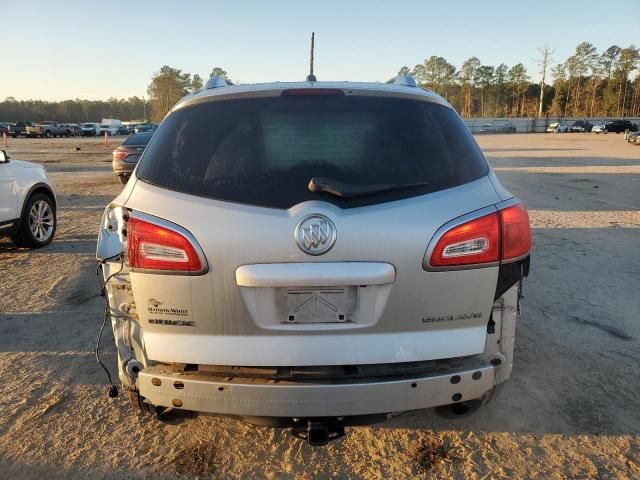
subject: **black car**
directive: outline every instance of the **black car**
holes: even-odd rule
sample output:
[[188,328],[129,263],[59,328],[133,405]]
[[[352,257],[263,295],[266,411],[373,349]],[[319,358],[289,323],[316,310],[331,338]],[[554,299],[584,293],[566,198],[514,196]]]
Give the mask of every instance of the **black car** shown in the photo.
[[144,124],[140,124],[135,127],[135,132],[136,134],[146,132],[151,132],[155,131],[158,127],[158,124],[152,123],[148,123]]
[[570,127],[570,131],[573,132],[591,132],[594,125],[587,121],[575,121]]
[[122,184],[126,184],[138,161],[144,150],[152,137],[154,132],[146,132],[135,134],[126,139],[124,142],[113,151],[112,167],[114,172],[118,177]]
[[614,120],[605,123],[605,133],[609,132],[622,133],[629,129],[630,132],[634,132],[638,130],[638,126],[630,121],[628,120]]

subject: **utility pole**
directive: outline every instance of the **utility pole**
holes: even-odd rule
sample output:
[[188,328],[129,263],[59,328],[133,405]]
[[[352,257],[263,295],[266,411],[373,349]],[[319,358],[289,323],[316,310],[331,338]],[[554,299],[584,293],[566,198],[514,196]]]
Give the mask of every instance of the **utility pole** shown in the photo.
[[538,116],[541,117],[543,112],[544,96],[544,90],[546,77],[546,73],[549,66],[553,60],[553,54],[555,53],[555,49],[552,49],[546,45],[538,50],[542,56],[536,62],[542,67],[540,72],[542,76],[541,80],[540,89],[539,103]]

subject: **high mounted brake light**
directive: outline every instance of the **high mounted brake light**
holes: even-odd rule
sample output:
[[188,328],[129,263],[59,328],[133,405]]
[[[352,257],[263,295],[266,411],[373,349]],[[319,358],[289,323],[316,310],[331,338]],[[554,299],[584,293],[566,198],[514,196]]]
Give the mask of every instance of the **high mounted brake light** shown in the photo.
[[527,255],[531,248],[531,235],[528,215],[526,210],[522,204],[516,204],[454,226],[444,232],[439,238],[434,248],[429,250],[430,256],[425,263],[425,268],[444,269],[451,267],[474,267],[494,265],[501,261],[506,262],[517,260]]
[[322,88],[297,88],[295,89],[288,89],[282,91],[281,96],[318,96],[337,95],[342,96],[344,95],[344,91],[340,89]]
[[128,246],[128,263],[131,268],[145,270],[157,270],[160,274],[162,270],[167,273],[202,273],[206,265],[197,252],[194,244],[187,233],[183,234],[175,228],[134,217],[131,217],[128,222],[127,230]]

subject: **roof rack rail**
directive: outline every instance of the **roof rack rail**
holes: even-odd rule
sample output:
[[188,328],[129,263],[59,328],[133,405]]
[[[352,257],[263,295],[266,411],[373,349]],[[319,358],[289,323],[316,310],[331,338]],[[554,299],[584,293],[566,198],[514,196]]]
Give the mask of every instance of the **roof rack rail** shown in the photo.
[[205,85],[205,89],[210,89],[224,87],[228,86],[231,84],[224,77],[216,76],[215,77],[211,77],[206,83]]
[[399,74],[386,82],[388,84],[392,84],[405,86],[412,87],[417,87],[417,83],[413,77],[409,75],[403,75]]

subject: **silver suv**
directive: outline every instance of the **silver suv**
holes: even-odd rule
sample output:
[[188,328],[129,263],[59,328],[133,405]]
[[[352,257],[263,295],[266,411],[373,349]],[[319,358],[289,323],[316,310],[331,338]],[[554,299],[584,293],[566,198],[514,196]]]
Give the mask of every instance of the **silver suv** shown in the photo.
[[411,77],[398,77],[389,83],[310,82],[228,86],[222,79],[211,79],[208,87],[179,101],[157,130],[124,191],[107,207],[101,224],[97,254],[106,290],[118,357],[119,376],[134,405],[164,415],[176,410],[229,415],[263,425],[291,427],[294,434],[317,446],[342,435],[346,426],[375,422],[407,410],[437,407],[448,416],[464,415],[476,409],[511,373],[521,281],[528,272],[531,241],[528,215],[521,203],[502,187],[461,119],[442,97],[416,86]]

